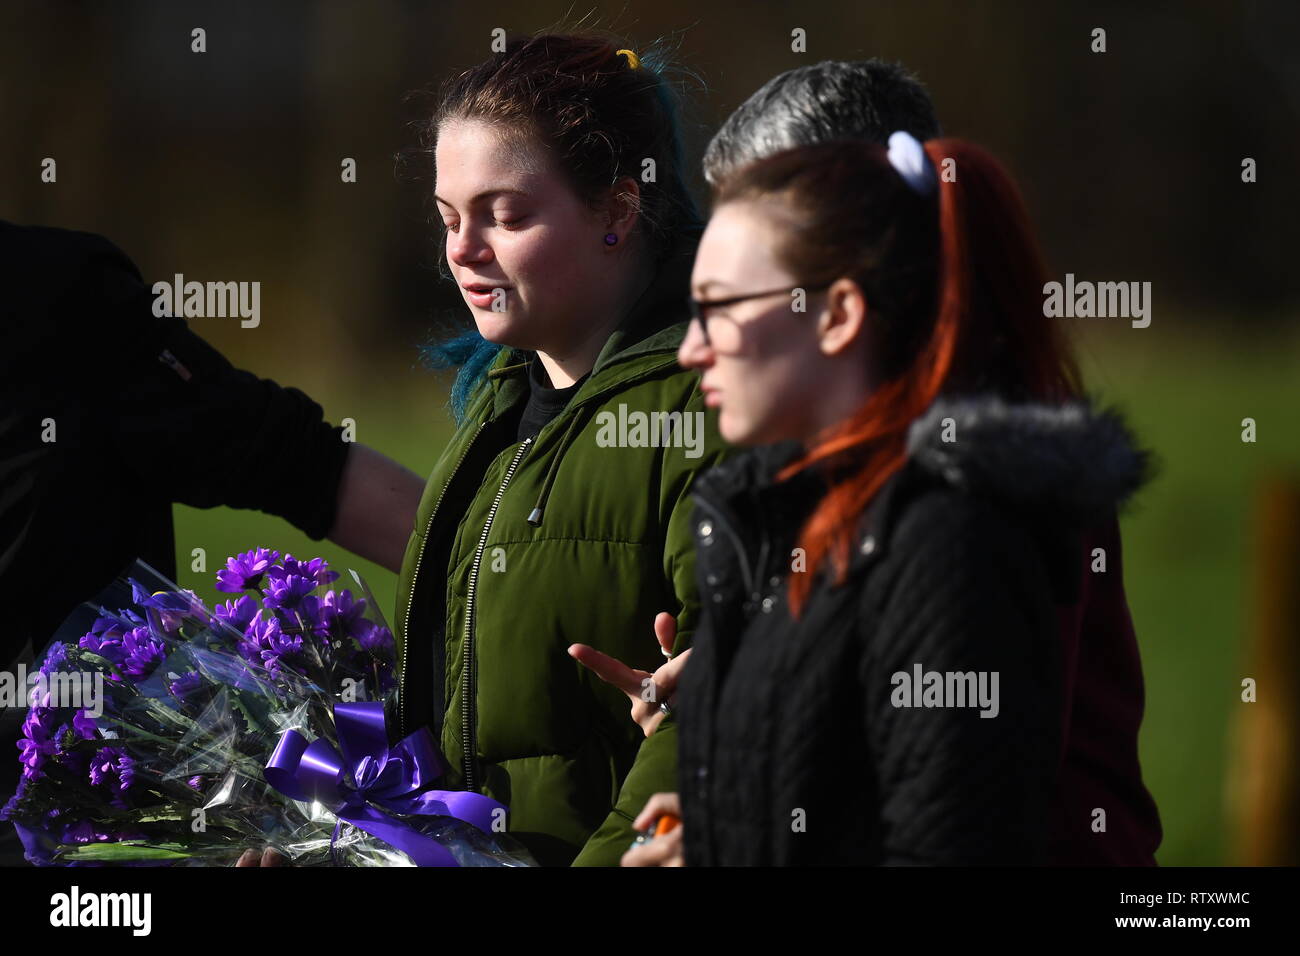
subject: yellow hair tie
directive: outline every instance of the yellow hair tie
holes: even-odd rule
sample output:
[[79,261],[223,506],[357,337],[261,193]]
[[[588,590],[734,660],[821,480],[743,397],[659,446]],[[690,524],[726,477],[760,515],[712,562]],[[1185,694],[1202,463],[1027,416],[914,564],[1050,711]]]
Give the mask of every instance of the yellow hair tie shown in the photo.
[[626,55],[627,60],[630,69],[637,69],[641,67],[641,61],[637,54],[631,50],[627,49],[620,49],[616,51],[616,55],[622,54]]

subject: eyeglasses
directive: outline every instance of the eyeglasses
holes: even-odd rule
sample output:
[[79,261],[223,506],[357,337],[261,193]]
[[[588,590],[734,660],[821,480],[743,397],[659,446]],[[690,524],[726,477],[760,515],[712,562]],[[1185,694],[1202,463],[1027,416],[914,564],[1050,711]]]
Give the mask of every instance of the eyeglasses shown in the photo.
[[[721,354],[730,354],[740,350],[742,336],[741,325],[728,316],[710,316],[705,313],[708,309],[724,307],[779,294],[790,296],[797,290],[813,292],[829,288],[831,281],[813,286],[799,286],[776,289],[713,300],[704,300],[688,297],[691,321],[699,323],[705,345]],[[709,331],[709,320],[725,322],[723,326],[716,326],[712,336]]]

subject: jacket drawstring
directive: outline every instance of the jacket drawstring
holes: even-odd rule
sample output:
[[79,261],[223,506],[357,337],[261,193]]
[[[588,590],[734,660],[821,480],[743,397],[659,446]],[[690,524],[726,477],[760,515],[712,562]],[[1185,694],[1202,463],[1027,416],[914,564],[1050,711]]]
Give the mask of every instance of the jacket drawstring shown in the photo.
[[[529,524],[536,527],[541,526],[545,506],[563,455],[572,440],[575,429],[583,417],[583,412],[580,408],[571,419],[549,468],[537,501],[527,518]],[[491,380],[517,371],[527,369],[529,363],[526,361],[489,370],[487,374]]]
[[580,407],[573,415],[549,467],[538,498],[534,507],[527,517],[527,522],[534,527],[538,527],[542,524],[544,508],[560,464],[566,450],[573,438],[575,430],[585,415],[585,409]]
[[528,367],[528,362],[524,362],[511,365],[506,365],[501,367],[488,370],[487,375],[488,379],[494,379],[502,376]]

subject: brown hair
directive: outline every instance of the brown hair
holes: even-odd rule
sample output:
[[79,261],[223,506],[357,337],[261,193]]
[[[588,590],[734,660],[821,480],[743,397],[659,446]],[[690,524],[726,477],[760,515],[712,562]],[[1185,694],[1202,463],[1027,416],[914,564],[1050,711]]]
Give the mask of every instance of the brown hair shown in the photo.
[[[685,183],[677,94],[665,78],[664,55],[655,47],[643,54],[636,68],[613,40],[595,34],[544,34],[508,40],[503,52],[451,78],[443,87],[438,105],[420,125],[418,153],[432,163],[440,127],[449,120],[477,119],[498,126],[507,136],[532,136],[549,150],[579,197],[594,205],[620,177],[634,176],[640,185],[639,221],[656,258],[670,250],[681,232],[700,226],[700,213]],[[645,176],[647,158],[654,161],[654,177]]]

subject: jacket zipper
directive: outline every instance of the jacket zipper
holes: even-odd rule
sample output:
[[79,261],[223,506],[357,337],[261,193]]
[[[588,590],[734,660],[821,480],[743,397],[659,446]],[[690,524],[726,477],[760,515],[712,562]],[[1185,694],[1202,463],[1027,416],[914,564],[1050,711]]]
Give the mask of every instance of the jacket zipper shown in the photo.
[[[695,499],[700,508],[710,516],[717,530],[725,532],[732,542],[735,550],[738,564],[746,591],[746,599],[751,601],[755,592],[753,573],[749,565],[747,552],[740,538],[724,515],[722,509],[714,506],[702,495],[697,494]],[[714,753],[712,741],[708,740],[704,745],[704,764],[696,770],[697,776],[694,784],[698,798],[706,804],[710,798],[710,785],[704,776],[714,764]],[[709,827],[701,828],[703,832],[702,842],[707,842],[707,859],[715,859],[715,852],[713,847],[714,837]],[[766,537],[764,537],[764,552],[766,549]]]
[[485,421],[480,424],[474,435],[467,444],[452,469],[431,511],[420,546],[412,576],[408,597],[403,638],[403,665],[399,680],[398,699],[399,721],[402,738],[411,732],[406,723],[405,703],[407,696],[407,674],[409,670],[409,638],[411,613],[425,546],[439,507],[455,475],[484,428],[489,423]]
[[496,493],[477,545],[468,578],[461,685],[462,695],[462,729],[463,765],[466,790],[475,791],[474,770],[476,746],[476,737],[473,726],[475,689],[473,675],[475,662],[473,649],[474,627],[474,598],[481,560],[492,525],[505,491],[522,458],[533,441],[531,437],[523,441],[509,465]]
[[[413,572],[411,587],[408,595],[405,633],[403,637],[404,665],[399,679],[398,698],[398,716],[402,737],[411,731],[406,725],[405,704],[407,693],[407,674],[409,667],[405,666],[406,649],[409,644],[409,621],[425,546],[439,507],[453,478],[484,428],[489,422],[481,422],[474,436],[466,446],[454,466],[435,504],[425,528],[425,534],[422,540]],[[603,398],[606,393],[633,384],[658,371],[665,366],[656,366],[642,371],[623,382],[608,384],[595,393],[584,397],[580,403],[571,402],[566,412],[597,398]],[[498,500],[504,489],[504,484],[498,493]],[[534,439],[528,439],[525,445]]]

